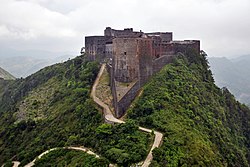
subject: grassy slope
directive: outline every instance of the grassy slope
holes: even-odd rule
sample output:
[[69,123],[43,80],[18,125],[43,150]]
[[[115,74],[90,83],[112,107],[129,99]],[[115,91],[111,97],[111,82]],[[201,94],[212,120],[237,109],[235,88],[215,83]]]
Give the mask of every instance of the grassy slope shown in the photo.
[[132,121],[126,124],[110,126],[103,123],[103,119],[101,113],[96,105],[89,96],[91,87],[99,70],[97,63],[93,62],[85,62],[83,57],[78,57],[63,63],[47,67],[32,75],[24,79],[20,79],[10,82],[3,90],[0,103],[0,164],[9,159],[22,161],[22,165],[31,161],[42,152],[50,148],[74,145],[83,145],[94,149],[94,151],[115,163],[127,165],[136,162],[140,161],[146,156],[149,142],[149,135],[139,131],[136,125]]
[[172,64],[168,65],[143,88],[143,94],[134,103],[128,114],[128,118],[137,120],[141,125],[156,129],[164,133],[164,141],[162,146],[158,149],[154,149],[154,159],[152,166],[237,166],[249,166],[250,140],[250,124],[249,126],[250,113],[249,109],[235,100],[228,90],[221,90],[215,85],[213,80],[205,58],[205,54],[200,55],[190,52],[187,55],[188,58],[181,58]]
[[2,78],[6,80],[13,80],[16,78],[8,72],[3,69],[0,67],[0,78]]

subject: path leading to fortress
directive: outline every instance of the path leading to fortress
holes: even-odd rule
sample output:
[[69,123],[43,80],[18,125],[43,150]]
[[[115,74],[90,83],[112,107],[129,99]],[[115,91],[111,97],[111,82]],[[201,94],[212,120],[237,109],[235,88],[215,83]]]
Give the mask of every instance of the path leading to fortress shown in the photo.
[[[91,96],[96,103],[103,108],[103,112],[105,119],[106,122],[111,123],[125,123],[125,122],[118,119],[114,117],[108,106],[97,97],[96,96],[96,88],[102,75],[105,68],[105,64],[102,64],[101,68],[96,79],[94,84],[92,88],[91,95]],[[163,134],[159,132],[149,129],[141,127],[139,127],[140,130],[148,133],[152,133],[152,131],[153,131],[155,136],[153,145],[152,146],[149,153],[146,158],[144,162],[143,163],[142,167],[148,167],[150,164],[153,158],[152,151],[154,148],[159,147],[161,143],[163,138]]]

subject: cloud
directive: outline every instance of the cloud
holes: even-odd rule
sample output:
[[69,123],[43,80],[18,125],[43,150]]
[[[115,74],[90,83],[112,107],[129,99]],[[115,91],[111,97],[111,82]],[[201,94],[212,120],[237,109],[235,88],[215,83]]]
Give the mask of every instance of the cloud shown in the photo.
[[51,11],[37,4],[24,1],[13,1],[11,0],[1,5],[0,16],[0,22],[1,26],[3,26],[7,29],[9,33],[7,37],[27,39],[37,38],[45,36],[48,37],[62,37],[74,36],[75,34],[74,30],[70,26],[69,22],[69,18],[65,15],[61,14],[57,12]]
[[200,39],[202,42],[202,48],[212,56],[226,56],[250,53],[250,49],[247,45],[250,41],[250,21],[249,17],[250,5],[250,0],[154,0],[156,1],[148,0],[76,0],[72,1],[68,0],[1,0],[0,13],[0,44],[6,44],[11,43],[13,47],[63,50],[79,50],[83,42],[83,36],[88,35],[102,35],[105,27],[110,26],[117,29],[121,29],[127,27],[134,27],[135,30],[142,30],[146,32],[153,31],[173,31],[175,39]]

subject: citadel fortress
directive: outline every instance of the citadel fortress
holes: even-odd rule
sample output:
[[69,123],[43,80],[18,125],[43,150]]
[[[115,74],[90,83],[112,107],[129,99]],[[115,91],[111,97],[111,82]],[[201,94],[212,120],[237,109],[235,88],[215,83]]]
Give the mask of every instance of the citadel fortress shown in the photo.
[[88,59],[92,61],[106,62],[106,67],[109,73],[110,79],[110,85],[113,98],[113,104],[115,112],[115,116],[119,118],[124,115],[126,111],[138,93],[141,87],[149,80],[152,75],[161,70],[164,66],[172,61],[175,56],[179,53],[185,54],[190,49],[200,54],[200,40],[195,40],[173,41],[173,32],[159,32],[145,33],[141,31],[135,31],[131,28],[127,28],[123,30],[117,30],[107,27],[104,31],[104,36],[85,36],[85,53]]

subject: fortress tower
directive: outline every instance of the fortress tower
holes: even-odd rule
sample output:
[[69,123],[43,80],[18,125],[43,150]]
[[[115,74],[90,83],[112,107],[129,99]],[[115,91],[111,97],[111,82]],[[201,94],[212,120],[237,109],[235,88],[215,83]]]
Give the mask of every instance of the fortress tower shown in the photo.
[[153,71],[152,62],[152,39],[146,38],[115,38],[113,41],[113,60],[112,65],[114,69],[114,75],[116,80],[120,82],[131,82],[138,79],[146,80],[149,76],[151,76]]

